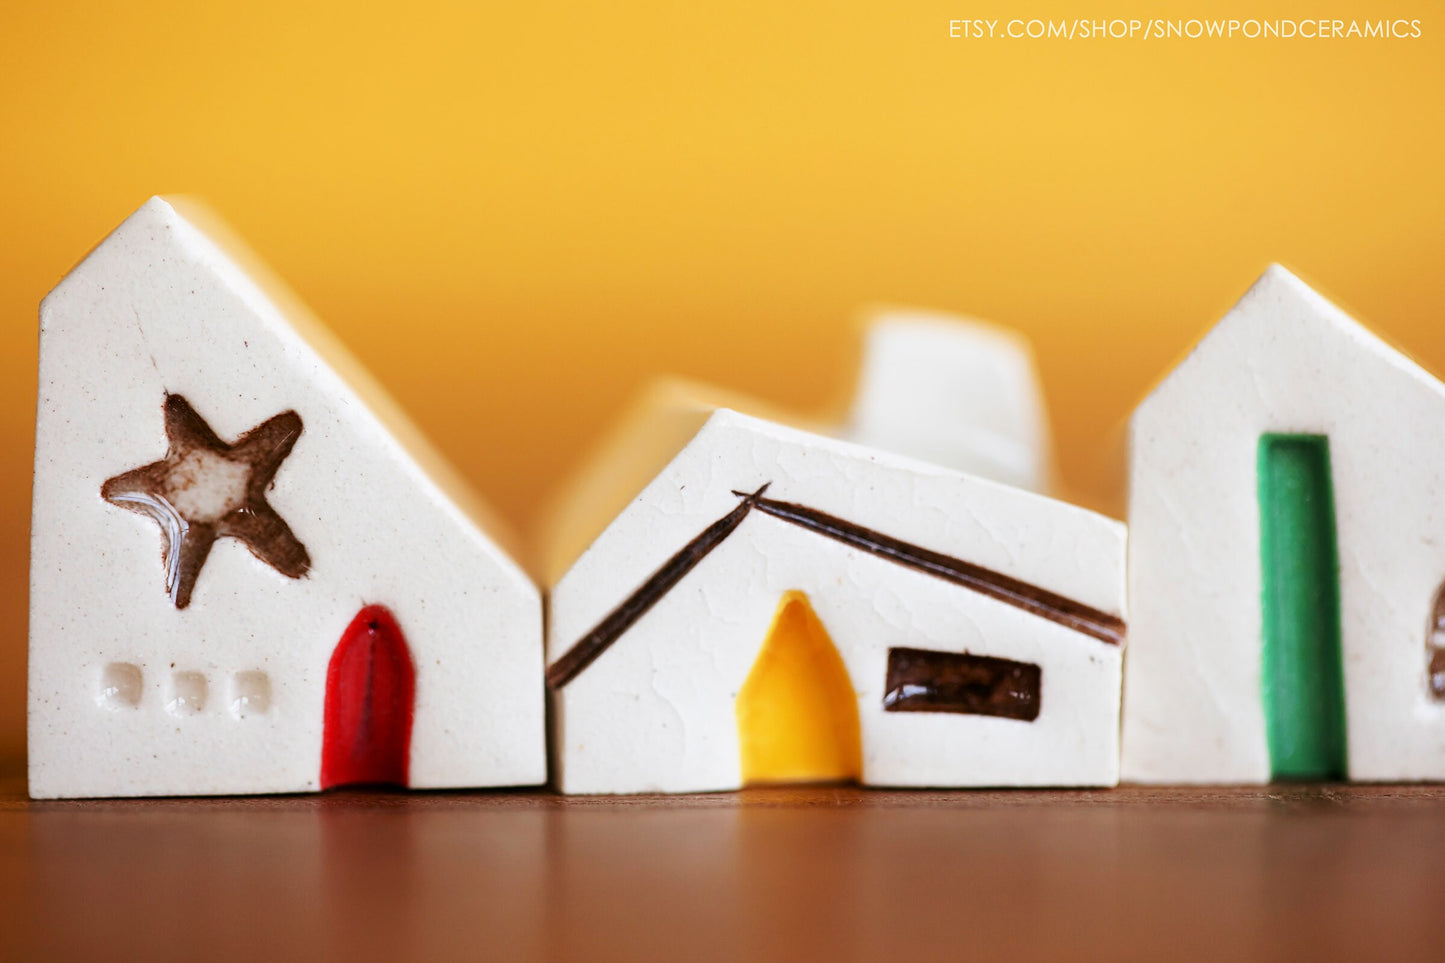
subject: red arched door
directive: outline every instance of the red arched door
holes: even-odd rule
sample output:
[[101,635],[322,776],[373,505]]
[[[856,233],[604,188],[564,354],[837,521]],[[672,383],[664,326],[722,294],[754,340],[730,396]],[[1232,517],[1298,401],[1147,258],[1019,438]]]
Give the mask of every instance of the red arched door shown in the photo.
[[332,656],[327,675],[321,772],[322,789],[351,784],[381,783],[407,786],[414,696],[414,669],[405,639],[391,612],[382,605],[370,605],[362,609],[348,626]]

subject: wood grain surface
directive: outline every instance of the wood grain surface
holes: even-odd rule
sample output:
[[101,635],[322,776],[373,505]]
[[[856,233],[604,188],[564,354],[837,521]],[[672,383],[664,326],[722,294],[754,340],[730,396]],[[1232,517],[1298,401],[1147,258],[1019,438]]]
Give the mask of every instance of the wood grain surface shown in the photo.
[[1358,959],[1445,959],[1445,788],[1346,786],[1080,791],[894,792],[841,788],[774,789],[682,797],[563,798],[543,792],[445,793],[340,792],[294,797],[30,802],[19,777],[0,779],[0,959],[169,960],[573,959],[587,960]]

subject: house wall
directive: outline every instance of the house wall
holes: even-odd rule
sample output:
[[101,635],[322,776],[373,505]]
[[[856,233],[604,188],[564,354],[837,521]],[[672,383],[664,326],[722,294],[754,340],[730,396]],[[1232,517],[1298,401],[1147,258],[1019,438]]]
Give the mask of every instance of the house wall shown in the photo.
[[[29,729],[32,796],[236,793],[312,790],[318,786],[326,667],[342,632],[364,603],[388,605],[406,636],[418,672],[410,774],[414,786],[504,785],[544,779],[539,600],[531,583],[446,501],[351,393],[232,265],[162,202],[152,202],[124,224],[59,286],[43,307],[33,531]],[[183,394],[226,442],[287,408],[300,412],[304,430],[266,497],[309,550],[313,566],[301,580],[286,579],[232,539],[219,540],[201,572],[190,606],[178,611],[165,593],[156,524],[101,500],[104,479],[160,458],[166,451],[161,405],[166,390]],[[269,711],[238,720],[228,709],[225,680],[241,670],[266,672],[271,690]],[[104,666],[115,661],[141,669],[138,705],[111,709],[97,703]],[[178,671],[205,675],[210,694],[198,713],[178,715],[166,709]]]
[[1261,578],[1256,466],[1258,439],[1265,432],[1314,433],[1329,436],[1336,515],[1350,778],[1369,780],[1445,778],[1445,707],[1431,700],[1426,682],[1426,632],[1436,591],[1445,575],[1445,447],[1434,443],[1434,427],[1445,422],[1445,391],[1433,378],[1370,334],[1283,269],[1273,268],[1140,407],[1132,420],[1129,567],[1131,615],[1123,700],[1122,775],[1127,782],[1260,782],[1271,776],[1261,692]]
[[[578,677],[554,695],[556,763],[565,792],[701,791],[737,788],[740,776],[735,702],[785,590],[805,591],[843,659],[858,694],[865,783],[884,785],[1107,785],[1116,781],[1120,649],[992,599],[756,511]],[[1119,524],[1015,489],[890,459],[722,412],[602,537],[557,587],[551,602],[549,661],[555,660],[690,539],[738,503],[730,489],[749,490],[771,480],[770,497],[795,501],[1036,583],[1108,611],[1122,614],[1123,534]],[[898,645],[1026,660],[1043,665],[1042,714],[1033,722],[957,714],[889,713],[882,709],[888,650]]]

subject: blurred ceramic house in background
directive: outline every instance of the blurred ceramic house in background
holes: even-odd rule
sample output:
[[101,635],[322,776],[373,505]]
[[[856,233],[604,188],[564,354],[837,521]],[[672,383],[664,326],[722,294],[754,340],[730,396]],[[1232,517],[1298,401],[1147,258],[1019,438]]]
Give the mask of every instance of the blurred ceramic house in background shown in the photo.
[[1048,420],[1031,347],[1021,335],[1009,329],[967,318],[916,309],[888,308],[870,313],[864,320],[861,362],[850,410],[842,425],[828,432],[842,438],[1038,492],[1050,491],[1051,459]]
[[1138,407],[1131,422],[1129,528],[1130,641],[1125,670],[1122,773],[1124,780],[1157,783],[1258,783],[1274,778],[1346,778],[1358,780],[1436,780],[1445,778],[1445,449],[1436,441],[1445,425],[1445,386],[1282,268],[1273,267]]
[[553,764],[558,786],[567,794],[726,790],[757,782],[844,780],[891,786],[1110,785],[1117,780],[1119,695],[1124,618],[1124,529],[1118,522],[1016,487],[719,409],[559,579],[550,597],[547,652],[554,713]]
[[438,787],[536,784],[545,780],[540,598],[536,587],[489,535],[483,509],[344,350],[203,211],[154,198],[121,225],[63,280],[43,304],[32,536],[29,704],[29,790],[34,797],[289,792],[362,782]]

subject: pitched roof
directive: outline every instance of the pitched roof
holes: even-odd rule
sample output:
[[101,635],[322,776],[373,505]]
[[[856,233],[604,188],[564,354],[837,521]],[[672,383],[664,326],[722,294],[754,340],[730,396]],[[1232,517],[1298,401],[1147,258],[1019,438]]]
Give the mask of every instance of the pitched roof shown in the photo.
[[[555,689],[566,686],[623,636],[631,626],[681,582],[689,572],[742,525],[754,510],[875,556],[987,596],[1096,639],[1113,644],[1122,643],[1126,627],[1122,618],[1052,591],[979,565],[883,533],[809,506],[767,497],[770,481],[752,492],[732,491],[740,502],[671,555],[634,590],[552,663],[547,672],[548,684]],[[867,448],[827,440],[828,447],[872,455]],[[758,420],[724,411],[719,416],[755,424]],[[957,474],[919,462],[916,467],[930,473]],[[776,426],[769,426],[780,432],[804,438],[813,437]],[[907,459],[896,459],[901,467],[912,463]]]
[[416,468],[415,483],[434,488],[468,525],[482,532],[499,565],[512,569],[523,581],[528,578],[517,563],[519,543],[508,526],[477,494],[473,488],[415,425],[382,385],[219,216],[195,199],[152,197],[99,244],[48,294],[41,305],[42,329],[50,306],[62,300],[70,288],[85,283],[87,265],[114,245],[124,245],[130,255],[145,252],[157,259],[176,257],[192,259],[216,276],[218,282],[241,298],[274,335],[297,350],[317,355],[316,378],[332,381],[331,389],[345,405],[368,414],[380,430],[374,435],[379,444],[396,445]]
[[[1271,264],[1230,309],[1173,365],[1162,374],[1135,408],[1136,412],[1148,408],[1155,397],[1176,381],[1192,377],[1196,369],[1202,369],[1214,355],[1213,346],[1232,338],[1242,326],[1260,325],[1274,312],[1289,310],[1305,312],[1331,330],[1345,336],[1361,349],[1387,362],[1405,376],[1439,387],[1439,380],[1410,357],[1408,353],[1371,330],[1280,264]],[[1229,363],[1238,364],[1246,360],[1229,353]]]

